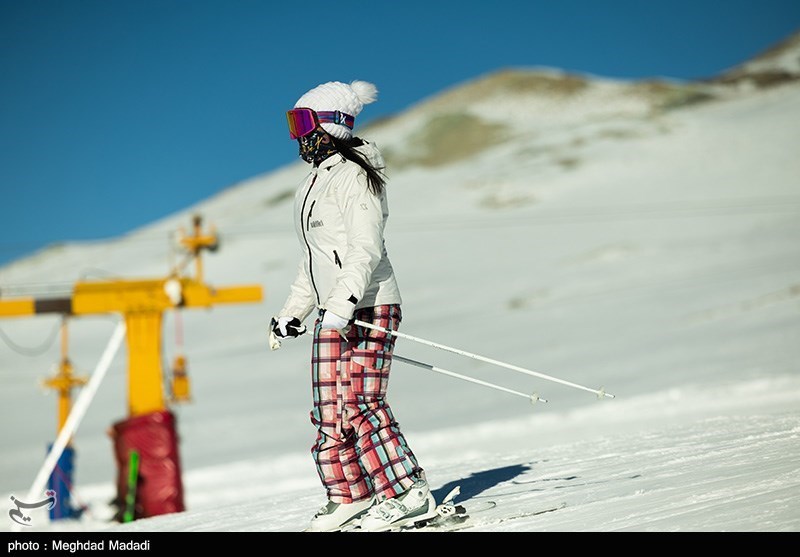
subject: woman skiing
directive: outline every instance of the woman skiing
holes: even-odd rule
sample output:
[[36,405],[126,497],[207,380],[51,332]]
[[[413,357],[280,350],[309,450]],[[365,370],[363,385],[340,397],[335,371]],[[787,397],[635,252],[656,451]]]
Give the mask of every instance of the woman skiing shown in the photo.
[[383,158],[375,145],[352,135],[354,120],[364,107],[378,98],[375,85],[362,81],[345,82],[325,82],[305,93],[286,114],[291,138],[299,143],[299,156],[312,167],[296,192],[294,208],[295,226],[302,253],[297,275],[284,306],[271,323],[270,339],[273,350],[280,346],[280,340],[305,334],[304,320],[316,309],[311,362],[313,401],[311,420],[318,432],[311,451],[328,500],[312,519],[308,531],[336,531],[348,526],[370,531],[383,531],[436,516],[436,504],[420,467],[397,423],[386,398],[395,336],[354,324],[358,320],[396,331],[401,321],[401,296],[384,244],[384,229],[388,214]]

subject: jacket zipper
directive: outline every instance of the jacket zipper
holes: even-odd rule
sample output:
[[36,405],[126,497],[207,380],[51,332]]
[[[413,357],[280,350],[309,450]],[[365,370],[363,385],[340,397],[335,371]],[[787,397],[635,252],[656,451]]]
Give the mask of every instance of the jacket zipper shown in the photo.
[[307,231],[310,230],[310,225],[313,208],[316,202],[316,200],[314,200],[311,205],[307,216],[306,229]]
[[[316,286],[313,275],[312,253],[311,248],[306,235],[306,229],[301,226],[303,236],[307,249],[309,261],[309,272],[310,280],[316,296],[318,306],[321,303],[319,293]],[[312,188],[318,176],[315,174],[305,196],[301,209],[301,219],[304,212],[306,204]],[[308,215],[308,221],[310,225],[311,209]],[[313,210],[314,201],[311,206]]]
[[336,250],[333,250],[335,264],[341,269],[342,267],[342,263]]

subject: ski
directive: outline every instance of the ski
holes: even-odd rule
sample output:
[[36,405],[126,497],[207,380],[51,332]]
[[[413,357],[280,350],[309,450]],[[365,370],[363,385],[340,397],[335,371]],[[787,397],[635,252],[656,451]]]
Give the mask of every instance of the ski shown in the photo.
[[[469,518],[469,513],[465,505],[454,502],[456,496],[460,495],[460,486],[455,486],[444,498],[441,504],[437,505],[436,510],[437,515],[435,517],[423,520],[406,525],[400,530],[428,528],[439,528],[446,524],[458,524],[463,522]],[[487,502],[486,509],[493,508],[496,504],[493,502]],[[471,509],[473,513],[476,510]]]
[[472,516],[492,509],[498,505],[495,501],[487,501],[476,503],[455,503],[455,498],[460,494],[460,486],[456,486],[444,499],[442,503],[436,507],[437,516],[432,518],[404,526],[401,530],[408,531],[453,531],[480,526],[480,527],[497,525],[508,521],[537,516],[559,510],[565,507],[567,503],[563,502],[553,506],[529,512],[491,519],[477,521],[472,520]]
[[533,517],[556,511],[566,507],[566,503],[563,502],[556,505],[534,511],[528,512],[485,520],[476,521],[470,520],[471,517],[467,507],[460,506],[464,509],[464,513],[456,514],[452,520],[446,516],[433,519],[426,524],[416,525],[416,530],[424,531],[428,530],[435,531],[449,532],[476,527],[489,527],[498,525],[507,522],[520,519]]
[[129,463],[127,491],[125,498],[125,505],[122,522],[127,523],[133,521],[135,518],[136,495],[139,476],[139,455],[138,451],[133,450],[130,452]]
[[[392,528],[390,531],[400,532],[421,531],[453,531],[476,527],[489,527],[511,521],[538,516],[565,508],[567,504],[563,502],[544,508],[532,511],[494,518],[488,518],[475,520],[474,516],[498,507],[497,502],[492,500],[458,503],[454,500],[460,493],[460,486],[456,486],[444,498],[441,504],[436,506],[436,516]],[[360,531],[359,520],[355,519],[337,530],[343,532]]]

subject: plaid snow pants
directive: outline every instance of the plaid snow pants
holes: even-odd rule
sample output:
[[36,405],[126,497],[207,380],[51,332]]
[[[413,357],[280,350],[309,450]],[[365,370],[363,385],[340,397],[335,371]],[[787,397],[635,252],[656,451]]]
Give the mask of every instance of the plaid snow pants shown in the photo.
[[[337,503],[349,503],[368,499],[374,495],[379,500],[393,497],[409,488],[422,472],[400,429],[385,398],[387,389],[395,337],[376,330],[351,325],[345,340],[335,329],[321,329],[318,318],[315,324],[312,357],[312,387],[314,404],[310,419],[317,429],[317,439],[311,450],[321,480],[330,501]],[[400,305],[383,305],[355,311],[355,319],[397,331],[401,318]]]

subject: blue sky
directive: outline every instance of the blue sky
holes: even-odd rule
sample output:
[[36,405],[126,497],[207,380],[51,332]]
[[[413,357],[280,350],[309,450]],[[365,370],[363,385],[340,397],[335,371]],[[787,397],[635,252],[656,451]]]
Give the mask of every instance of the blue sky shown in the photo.
[[356,125],[397,112],[438,91],[500,68],[545,66],[609,77],[632,79],[661,76],[685,80],[712,76],[757,54],[800,28],[800,3],[796,0],[701,0],[517,1],[293,2],[258,0],[0,0],[0,261],[1,265],[54,242],[112,238],[182,209],[229,186],[296,160],[297,146],[287,138],[284,112],[307,90],[324,81],[361,79],[377,83],[381,98],[364,110]]

